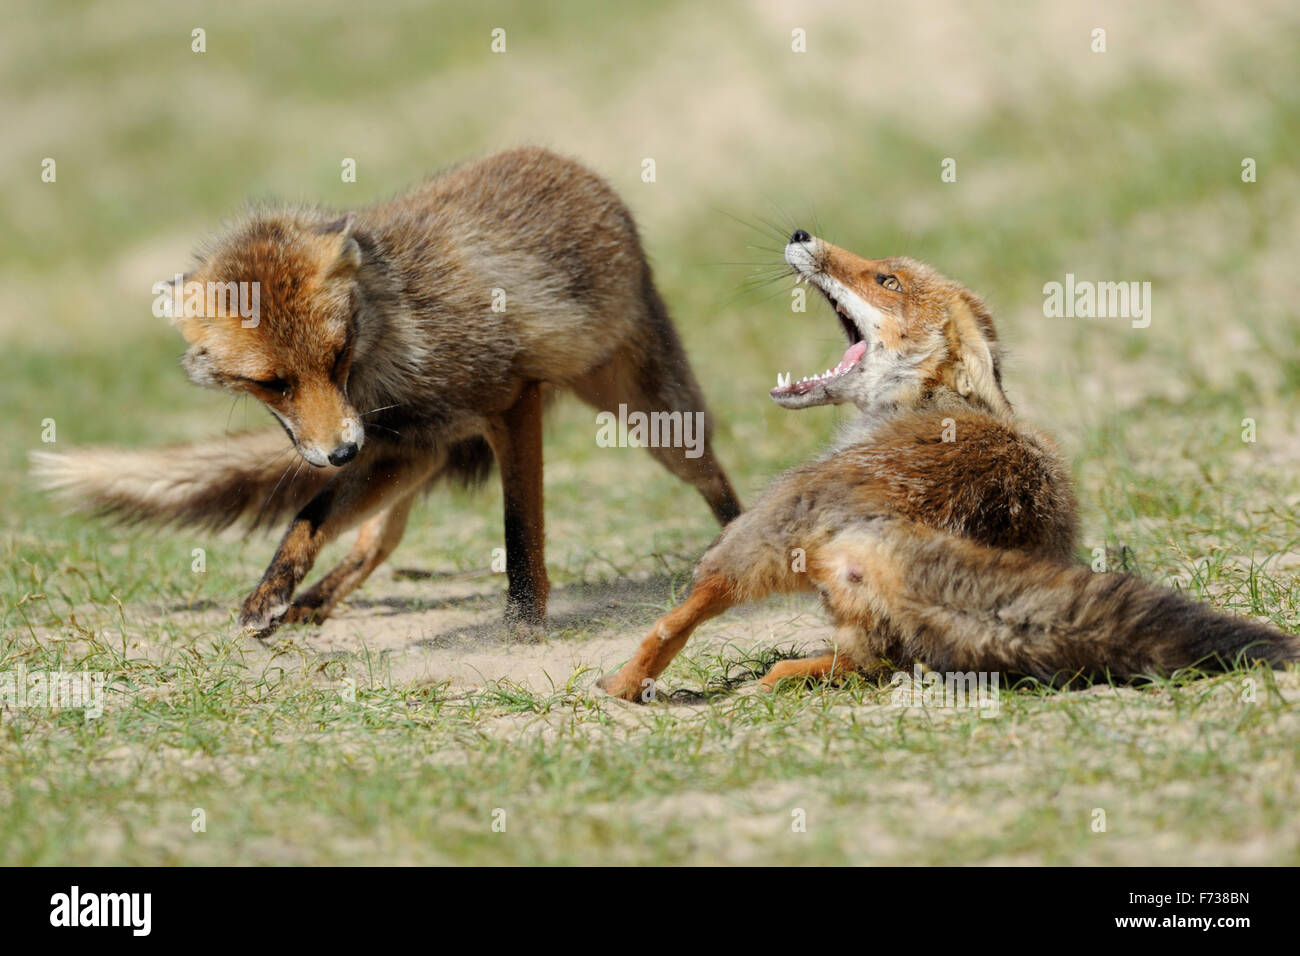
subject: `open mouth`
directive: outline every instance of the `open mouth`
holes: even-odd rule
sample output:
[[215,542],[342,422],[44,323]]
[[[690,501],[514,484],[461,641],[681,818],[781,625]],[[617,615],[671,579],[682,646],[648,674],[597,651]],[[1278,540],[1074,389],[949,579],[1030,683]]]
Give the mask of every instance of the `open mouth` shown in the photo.
[[868,350],[868,345],[855,324],[848,316],[838,301],[823,290],[819,289],[833,308],[840,323],[848,338],[849,346],[838,364],[820,374],[806,377],[796,382],[791,381],[791,373],[778,374],[777,386],[768,393],[774,398],[802,395],[820,386],[825,386],[833,380],[849,373],[856,367]]

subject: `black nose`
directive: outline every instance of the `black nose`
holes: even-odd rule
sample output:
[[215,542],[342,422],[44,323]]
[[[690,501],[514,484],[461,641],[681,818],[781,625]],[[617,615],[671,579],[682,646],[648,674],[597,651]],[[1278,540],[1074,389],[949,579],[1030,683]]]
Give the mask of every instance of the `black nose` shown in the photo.
[[802,229],[797,229],[792,235],[790,241],[792,243],[801,244],[810,242],[812,237],[809,233]]
[[357,443],[349,443],[341,445],[334,449],[328,456],[328,461],[333,465],[337,466],[345,464],[355,458],[359,450]]

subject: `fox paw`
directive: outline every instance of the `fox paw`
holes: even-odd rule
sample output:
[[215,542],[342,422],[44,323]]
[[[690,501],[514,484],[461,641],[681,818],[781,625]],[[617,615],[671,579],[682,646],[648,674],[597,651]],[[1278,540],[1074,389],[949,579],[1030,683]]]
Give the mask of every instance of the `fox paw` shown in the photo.
[[505,623],[507,638],[511,643],[537,644],[542,642],[546,634],[546,628],[541,624],[507,617]]
[[240,626],[245,632],[264,640],[282,623],[288,609],[277,611],[277,605],[283,607],[283,602],[276,602],[256,592],[246,600],[241,609],[238,620]]
[[259,631],[271,626],[274,617],[269,612],[258,609],[252,610],[246,607],[240,610],[238,618],[238,624],[244,631]]
[[759,685],[764,691],[773,692],[781,680],[788,678],[806,678],[808,674],[803,661],[797,659],[776,662],[760,680]]
[[621,670],[605,675],[596,681],[595,686],[612,697],[634,703],[649,703],[655,701],[656,685],[654,679],[634,674],[626,674]]
[[308,624],[321,625],[331,612],[332,607],[327,607],[322,603],[305,602],[300,600],[295,602],[279,616],[275,624]]
[[522,643],[539,643],[546,635],[544,606],[539,608],[533,604],[510,600],[507,603],[504,621],[506,634],[510,641]]

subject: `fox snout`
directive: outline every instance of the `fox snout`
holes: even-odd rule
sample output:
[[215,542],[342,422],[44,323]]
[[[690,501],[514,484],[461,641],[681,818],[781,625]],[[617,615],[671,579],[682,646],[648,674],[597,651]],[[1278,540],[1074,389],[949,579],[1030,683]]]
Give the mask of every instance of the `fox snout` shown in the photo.
[[355,458],[359,450],[359,445],[355,442],[348,442],[339,445],[327,456],[330,464],[337,466],[344,464]]
[[301,387],[289,402],[269,406],[288,431],[297,451],[305,461],[316,467],[342,466],[356,458],[364,445],[365,435],[361,419],[345,395],[331,385],[323,387]]
[[820,241],[802,229],[796,229],[791,236],[784,252],[784,257],[789,265],[799,274],[806,275],[819,271],[820,266],[819,259],[822,250]]
[[320,437],[304,434],[304,430],[291,428],[297,451],[310,464],[319,467],[344,465],[356,458],[364,443],[364,430],[354,412],[340,419],[336,427],[321,430]]

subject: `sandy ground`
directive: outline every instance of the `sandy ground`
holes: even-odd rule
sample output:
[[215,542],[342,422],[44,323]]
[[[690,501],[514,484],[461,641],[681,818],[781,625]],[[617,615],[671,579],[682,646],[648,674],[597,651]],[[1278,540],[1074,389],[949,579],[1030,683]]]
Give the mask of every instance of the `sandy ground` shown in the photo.
[[[563,689],[571,683],[599,694],[592,686],[598,677],[622,665],[658,617],[671,594],[671,580],[663,576],[552,588],[546,633],[533,643],[509,637],[503,623],[505,577],[487,572],[432,577],[418,569],[382,567],[367,584],[321,625],[283,628],[264,644],[250,639],[249,648],[269,658],[297,651],[345,661],[363,661],[391,685],[448,683],[448,691],[473,691],[497,682],[519,683],[539,693]],[[759,650],[776,647],[810,653],[829,643],[832,632],[813,597],[781,597],[739,608],[701,626],[686,649],[691,654],[724,654],[740,660]],[[154,618],[179,616],[198,633],[218,635],[236,632],[228,608],[213,605],[199,610],[156,608]],[[698,683],[670,669],[659,688],[681,704],[698,701]]]

